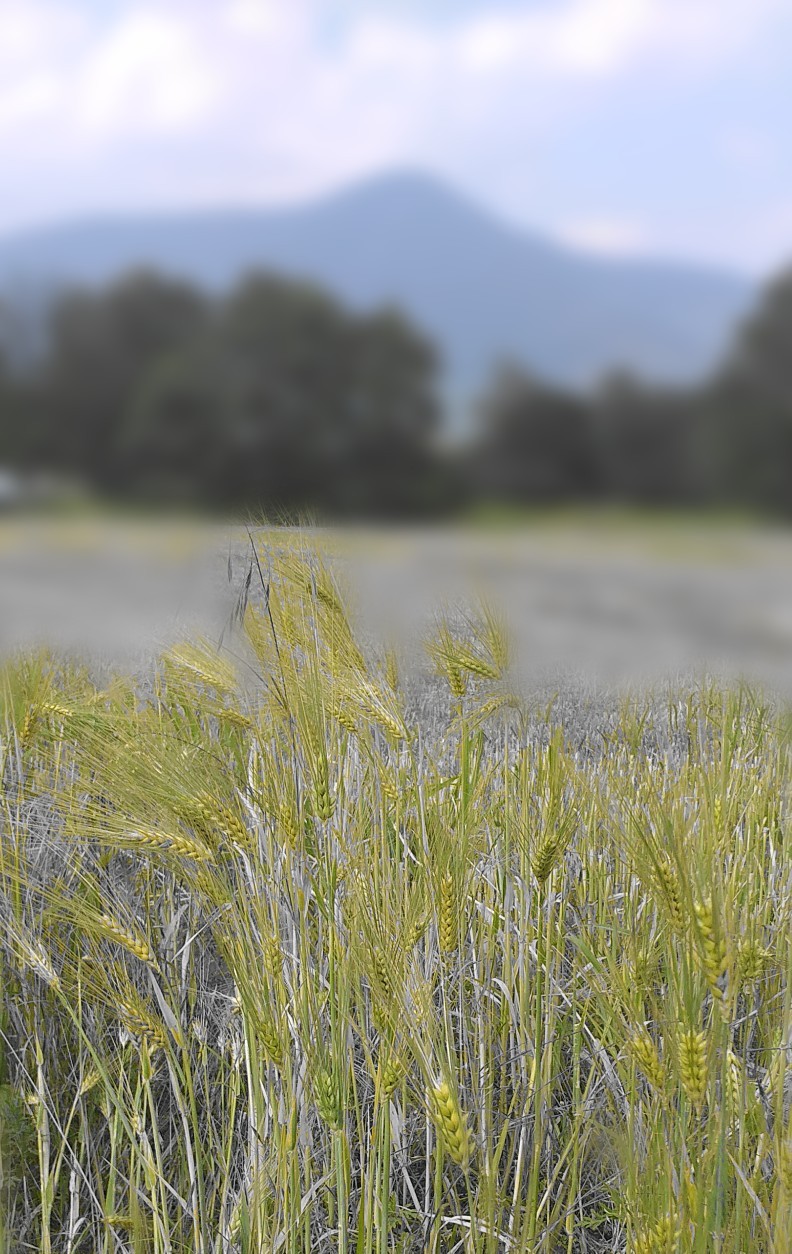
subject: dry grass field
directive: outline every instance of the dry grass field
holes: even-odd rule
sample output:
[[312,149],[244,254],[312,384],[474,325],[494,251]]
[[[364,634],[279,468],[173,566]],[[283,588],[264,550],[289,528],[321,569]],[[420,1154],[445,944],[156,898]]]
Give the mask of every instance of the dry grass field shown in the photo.
[[741,530],[638,528],[576,519],[510,532],[258,533],[254,536],[161,526],[7,528],[0,567],[5,663],[0,704],[0,1250],[149,1254],[488,1252],[791,1254],[792,1235],[792,840],[786,684],[792,621],[787,536]]

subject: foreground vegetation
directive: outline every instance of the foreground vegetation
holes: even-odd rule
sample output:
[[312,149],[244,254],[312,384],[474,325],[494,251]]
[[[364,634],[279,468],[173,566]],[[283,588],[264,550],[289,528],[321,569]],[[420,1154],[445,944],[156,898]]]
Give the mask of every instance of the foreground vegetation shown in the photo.
[[317,559],[290,556],[253,565],[266,594],[239,607],[232,654],[191,643],[170,651],[146,700],[120,678],[100,692],[78,671],[38,656],[8,670],[3,690],[0,963],[0,1249],[103,1252],[400,1251],[792,1251],[792,889],[788,808],[789,744],[781,719],[746,694],[704,690],[653,709],[627,708],[599,748],[525,716],[507,688],[507,645],[499,619],[485,607],[464,633],[442,623],[429,651],[447,686],[447,733],[430,743],[410,722],[393,657],[363,658],[333,580]]

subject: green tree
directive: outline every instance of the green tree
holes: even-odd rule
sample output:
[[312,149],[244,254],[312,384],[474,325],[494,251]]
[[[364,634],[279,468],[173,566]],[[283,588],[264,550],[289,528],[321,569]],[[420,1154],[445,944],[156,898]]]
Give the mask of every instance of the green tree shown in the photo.
[[582,398],[550,387],[506,364],[499,369],[480,407],[480,434],[472,461],[472,476],[479,492],[491,498],[524,503],[548,503],[591,496],[597,492],[597,460],[587,402]]
[[128,378],[128,393],[119,406],[122,418],[115,446],[125,488],[135,494],[232,506],[264,507],[281,516],[311,507],[334,514],[399,512],[428,506],[437,483],[434,441],[440,415],[435,390],[435,355],[428,342],[393,311],[355,317],[318,288],[265,275],[253,275],[243,280],[185,342],[174,345],[161,336],[159,353],[138,357],[140,370]]
[[745,325],[723,367],[701,401],[702,438],[710,458],[712,490],[723,499],[774,511],[792,513],[792,270],[771,284],[753,317]]
[[441,504],[448,490],[439,465],[436,444],[440,426],[440,410],[436,387],[437,357],[433,346],[395,309],[353,319],[348,331],[348,382],[340,417],[328,453],[335,472],[327,483],[327,503],[336,513],[376,513],[390,515],[431,512]]
[[147,272],[127,276],[102,292],[76,291],[65,294],[54,308],[50,331],[51,347],[43,378],[46,436],[39,451],[40,460],[85,477],[99,488],[121,489],[129,485],[129,469],[124,463],[125,438],[121,436],[145,373],[158,367],[164,358],[181,350],[205,331],[209,313],[205,299],[188,286]]
[[173,504],[211,505],[223,502],[222,486],[226,477],[229,458],[227,407],[218,375],[214,368],[212,344],[196,346],[159,358],[142,376],[126,409],[126,419],[118,441],[119,458],[123,465],[125,489],[137,498]]
[[650,387],[626,372],[614,372],[602,382],[592,401],[592,425],[599,466],[599,482],[603,495],[617,501],[656,505],[679,504],[696,499],[701,487],[694,475],[693,450],[694,395],[682,389]]
[[262,275],[246,278],[232,294],[221,311],[217,366],[228,402],[229,426],[227,435],[229,448],[224,494],[230,498],[264,504],[277,511],[292,510],[320,500],[331,468],[327,459],[333,433],[342,421],[343,399],[348,388],[348,338],[346,317],[332,299],[311,286]]

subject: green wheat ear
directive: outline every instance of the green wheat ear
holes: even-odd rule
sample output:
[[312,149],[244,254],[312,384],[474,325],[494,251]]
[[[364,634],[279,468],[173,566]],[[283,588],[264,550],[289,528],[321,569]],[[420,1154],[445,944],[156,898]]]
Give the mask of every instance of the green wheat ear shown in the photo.
[[725,1254],[787,1247],[792,1197],[790,1046],[790,743],[775,715],[745,693],[688,692],[669,704],[628,702],[588,725],[575,711],[526,709],[510,724],[492,722],[507,705],[508,650],[499,622],[486,609],[444,620],[429,649],[444,690],[428,714],[376,648],[360,647],[336,581],[302,542],[279,532],[272,560],[259,552],[269,596],[249,605],[237,644],[250,666],[243,685],[232,661],[196,641],[177,648],[145,694],[121,680],[102,690],[71,665],[37,657],[8,664],[0,685],[0,1106],[0,1248],[184,1251],[326,1249],[335,1254],[411,1249],[622,1250],[648,1254],[709,1250],[715,1232]]
[[470,1162],[472,1144],[468,1130],[466,1117],[460,1106],[457,1098],[446,1081],[441,1081],[429,1090],[428,1098],[433,1118],[448,1153],[455,1163],[465,1170]]

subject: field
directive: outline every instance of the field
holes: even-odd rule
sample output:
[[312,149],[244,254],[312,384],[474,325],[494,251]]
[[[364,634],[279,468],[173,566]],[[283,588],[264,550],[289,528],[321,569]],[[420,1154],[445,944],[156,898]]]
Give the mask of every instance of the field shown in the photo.
[[[60,600],[60,654],[29,651],[8,661],[2,685],[0,900],[0,1250],[217,1253],[472,1251],[787,1254],[792,1250],[792,897],[788,722],[781,703],[735,682],[741,670],[785,690],[788,541],[784,537],[648,531],[642,536],[558,524],[549,536],[522,538],[516,564],[505,537],[346,537],[327,559],[325,540],[303,534],[233,538],[193,564],[189,587],[214,590],[182,620],[153,610],[114,549],[87,605],[73,556],[39,545],[39,565],[78,588],[73,628]],[[21,590],[38,582],[16,536],[0,569],[0,587],[19,590],[5,644],[30,639]],[[173,536],[173,568],[163,563],[152,607],[187,566]],[[724,664],[714,680],[697,672],[715,629]],[[65,654],[96,630],[87,669]],[[733,593],[735,564],[752,603],[746,620]],[[425,665],[416,663],[411,633],[429,632]],[[497,611],[499,591],[512,608],[513,635]]]

